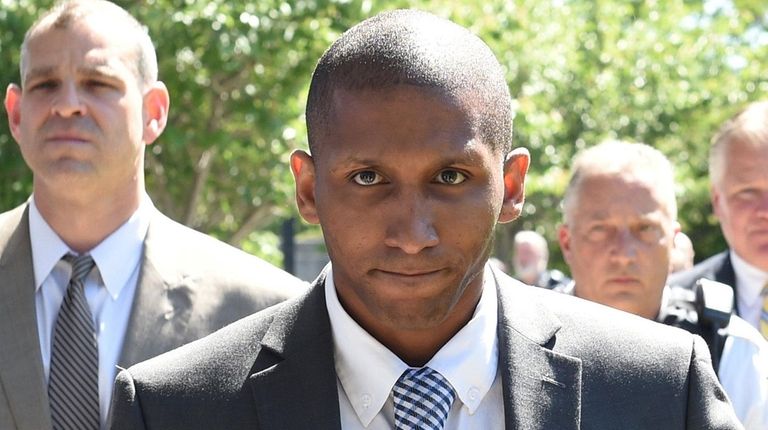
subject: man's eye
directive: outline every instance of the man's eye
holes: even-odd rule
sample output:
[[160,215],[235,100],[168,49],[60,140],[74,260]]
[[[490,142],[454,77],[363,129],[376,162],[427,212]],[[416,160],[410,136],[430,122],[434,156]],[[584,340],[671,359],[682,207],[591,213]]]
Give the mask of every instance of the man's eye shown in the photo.
[[373,171],[362,171],[355,174],[352,178],[355,183],[366,186],[371,185],[375,185],[381,183],[383,179],[379,174]]
[[606,241],[610,234],[609,227],[602,225],[593,225],[587,230],[586,235],[587,240],[593,242],[601,242]]
[[85,85],[91,88],[107,88],[112,87],[112,85],[104,81],[98,80],[88,80]]
[[438,183],[453,185],[459,184],[463,182],[467,179],[466,175],[458,171],[454,170],[443,170],[437,175],[436,179]]
[[55,88],[57,84],[56,81],[52,80],[45,80],[47,81],[42,81],[35,83],[29,87],[32,90],[46,90]]
[[746,200],[751,200],[757,198],[760,194],[759,190],[752,188],[748,188],[740,190],[736,194],[736,195],[739,199]]

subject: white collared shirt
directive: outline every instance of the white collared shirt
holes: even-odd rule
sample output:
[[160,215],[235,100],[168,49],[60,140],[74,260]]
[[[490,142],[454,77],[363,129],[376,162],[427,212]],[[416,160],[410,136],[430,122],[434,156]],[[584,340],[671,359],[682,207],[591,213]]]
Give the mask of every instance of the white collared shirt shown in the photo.
[[[101,427],[105,428],[116,372],[116,368],[124,339],[139,273],[140,260],[143,252],[143,244],[154,207],[149,197],[145,194],[136,212],[121,226],[89,252],[97,265],[85,280],[85,294],[95,323],[99,352],[99,388]],[[66,245],[43,218],[35,204],[33,196],[30,200],[29,221],[36,294],[36,310],[38,330],[46,383],[48,379],[55,321],[68,286],[71,270],[71,266],[60,259],[68,253],[77,254]]]
[[736,300],[740,317],[759,330],[760,316],[763,304],[762,290],[768,280],[768,273],[764,272],[748,263],[731,249],[730,256],[736,279]]
[[[483,292],[472,318],[449,342],[444,345],[426,365],[440,373],[454,388],[456,395],[446,425],[445,430],[470,429],[504,429],[503,390],[498,365],[498,341],[497,337],[498,303],[492,273],[486,268]],[[325,284],[326,301],[333,334],[335,363],[342,428],[346,430],[356,429],[387,430],[394,428],[394,408],[391,390],[397,380],[409,366],[374,338],[352,319],[339,302],[334,283],[332,269],[328,273]]]
[[768,343],[757,330],[741,318],[732,314],[727,330],[727,336],[724,346],[718,371],[718,376],[733,406],[737,416],[741,421],[746,430],[763,430],[768,429]]

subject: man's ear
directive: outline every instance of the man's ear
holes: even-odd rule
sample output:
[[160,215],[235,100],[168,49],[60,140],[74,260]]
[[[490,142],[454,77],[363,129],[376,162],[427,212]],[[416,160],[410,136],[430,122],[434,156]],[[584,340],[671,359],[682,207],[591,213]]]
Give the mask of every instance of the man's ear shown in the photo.
[[722,214],[721,213],[721,209],[720,204],[723,197],[721,193],[717,189],[713,184],[710,188],[710,199],[713,210],[713,214],[714,214],[716,218],[720,219]]
[[568,224],[561,224],[558,228],[558,241],[564,258],[567,264],[570,264],[571,249],[570,248],[570,232]]
[[680,224],[678,221],[674,221],[673,226],[673,244],[674,242],[674,237],[682,233],[682,229]]
[[160,135],[166,127],[170,104],[170,100],[168,90],[163,82],[157,81],[150,86],[143,96],[144,110],[144,125],[143,140],[146,145],[152,144]]
[[290,157],[290,165],[295,181],[297,207],[303,219],[311,224],[319,224],[319,219],[316,206],[315,197],[315,185],[316,181],[314,161],[312,157],[306,152],[302,150],[295,150]]
[[515,148],[508,156],[504,164],[503,172],[504,188],[504,199],[499,217],[499,223],[505,223],[510,222],[518,218],[522,211],[525,194],[525,178],[530,162],[530,156],[526,148]]
[[21,102],[22,90],[17,84],[11,84],[7,86],[4,102],[5,108],[8,115],[9,128],[14,139],[19,143],[20,135],[21,109]]

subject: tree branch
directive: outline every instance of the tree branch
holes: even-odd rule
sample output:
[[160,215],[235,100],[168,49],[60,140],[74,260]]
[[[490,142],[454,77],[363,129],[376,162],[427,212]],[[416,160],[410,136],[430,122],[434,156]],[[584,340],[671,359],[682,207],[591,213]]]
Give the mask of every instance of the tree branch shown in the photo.
[[247,218],[245,222],[231,235],[227,241],[230,244],[234,246],[239,247],[242,241],[253,231],[266,225],[272,210],[272,205],[262,205],[254,209]]
[[197,206],[203,194],[205,184],[210,174],[212,164],[212,160],[216,154],[216,147],[212,147],[205,150],[201,155],[195,168],[195,176],[194,185],[190,194],[183,222],[186,226],[195,227],[197,222],[196,216],[197,212]]

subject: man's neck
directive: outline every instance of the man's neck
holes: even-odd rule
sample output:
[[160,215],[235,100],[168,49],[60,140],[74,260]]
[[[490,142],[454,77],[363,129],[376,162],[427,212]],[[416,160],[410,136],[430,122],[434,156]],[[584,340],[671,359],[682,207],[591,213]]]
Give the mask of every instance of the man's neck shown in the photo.
[[69,247],[76,252],[83,253],[92,249],[100,243],[129,219],[138,208],[142,199],[143,191],[139,189],[127,192],[108,195],[74,196],[64,196],[48,194],[44,189],[35,188],[34,195],[35,203],[41,215],[50,226]]
[[[406,329],[379,324],[374,321],[367,321],[352,317],[375,338],[408,365],[414,367],[422,367],[471,320],[482,293],[482,288],[468,288],[464,294],[445,320],[434,326],[426,328]],[[483,280],[479,280],[480,286]]]

